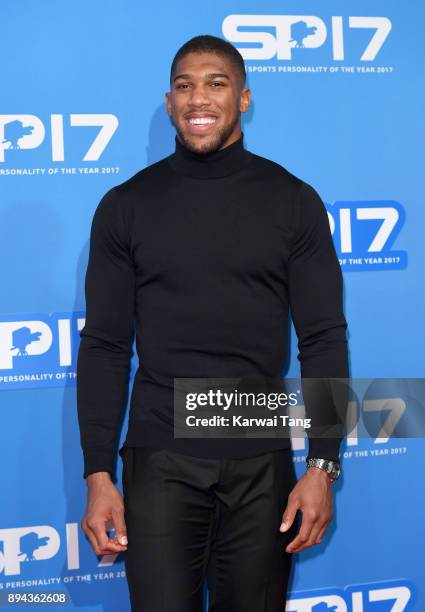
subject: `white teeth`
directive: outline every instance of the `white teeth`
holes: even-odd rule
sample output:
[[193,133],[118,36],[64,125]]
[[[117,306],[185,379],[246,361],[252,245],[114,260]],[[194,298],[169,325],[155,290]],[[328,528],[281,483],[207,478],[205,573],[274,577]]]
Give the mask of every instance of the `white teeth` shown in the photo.
[[203,117],[201,118],[193,118],[189,119],[189,122],[193,125],[203,125],[215,123],[216,119],[211,117]]

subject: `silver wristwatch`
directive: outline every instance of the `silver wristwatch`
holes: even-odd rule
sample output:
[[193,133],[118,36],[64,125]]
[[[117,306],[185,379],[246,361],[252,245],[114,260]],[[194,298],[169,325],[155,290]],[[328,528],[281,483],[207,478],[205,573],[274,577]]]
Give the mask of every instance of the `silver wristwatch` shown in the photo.
[[328,475],[332,481],[337,480],[340,475],[341,470],[340,467],[340,463],[335,461],[319,458],[312,457],[308,457],[306,460],[307,468],[312,467],[316,467],[322,469],[327,472]]

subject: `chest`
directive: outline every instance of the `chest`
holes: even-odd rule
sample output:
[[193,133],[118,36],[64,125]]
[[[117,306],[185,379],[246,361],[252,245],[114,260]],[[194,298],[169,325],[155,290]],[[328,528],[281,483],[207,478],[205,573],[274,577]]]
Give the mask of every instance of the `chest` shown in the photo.
[[171,192],[159,201],[141,202],[137,209],[133,231],[133,258],[139,278],[180,279],[202,277],[210,275],[226,278],[256,278],[266,275],[278,278],[284,275],[290,247],[291,221],[289,206],[275,198],[242,191],[236,195],[224,191],[200,190],[198,194],[191,192],[190,197],[183,190]]

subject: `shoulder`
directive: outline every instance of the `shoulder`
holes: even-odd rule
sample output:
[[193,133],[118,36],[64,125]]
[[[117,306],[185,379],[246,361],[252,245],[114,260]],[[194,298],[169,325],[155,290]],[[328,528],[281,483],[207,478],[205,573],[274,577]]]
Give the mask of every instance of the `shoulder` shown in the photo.
[[123,218],[126,223],[131,223],[132,217],[134,213],[134,206],[141,198],[150,193],[158,190],[159,186],[164,185],[164,173],[168,171],[167,157],[156,162],[140,170],[125,180],[109,188],[101,198],[96,210],[96,215],[108,216],[112,219]]
[[140,193],[151,188],[154,188],[163,183],[165,177],[169,172],[169,165],[167,161],[168,156],[167,156],[151,164],[140,170],[124,181],[114,187],[116,194],[123,197],[135,195],[140,195]]
[[275,161],[251,152],[250,152],[253,157],[251,169],[255,172],[255,176],[262,180],[266,181],[276,189],[276,193],[283,194],[285,201],[290,203],[293,207],[295,216],[303,212],[306,216],[320,214],[325,208],[323,201],[317,190],[311,184],[289,170],[283,165]]
[[295,191],[299,190],[303,182],[298,176],[291,172],[283,165],[275,161],[250,151],[252,158],[251,167],[258,175],[268,179],[277,181]]

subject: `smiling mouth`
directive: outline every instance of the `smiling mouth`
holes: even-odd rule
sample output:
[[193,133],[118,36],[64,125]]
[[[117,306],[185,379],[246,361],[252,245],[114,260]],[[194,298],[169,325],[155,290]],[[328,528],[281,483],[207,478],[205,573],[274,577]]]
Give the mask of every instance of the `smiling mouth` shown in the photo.
[[189,127],[191,132],[197,133],[206,131],[212,127],[218,121],[217,117],[209,116],[203,117],[190,117],[185,119],[185,120]]

